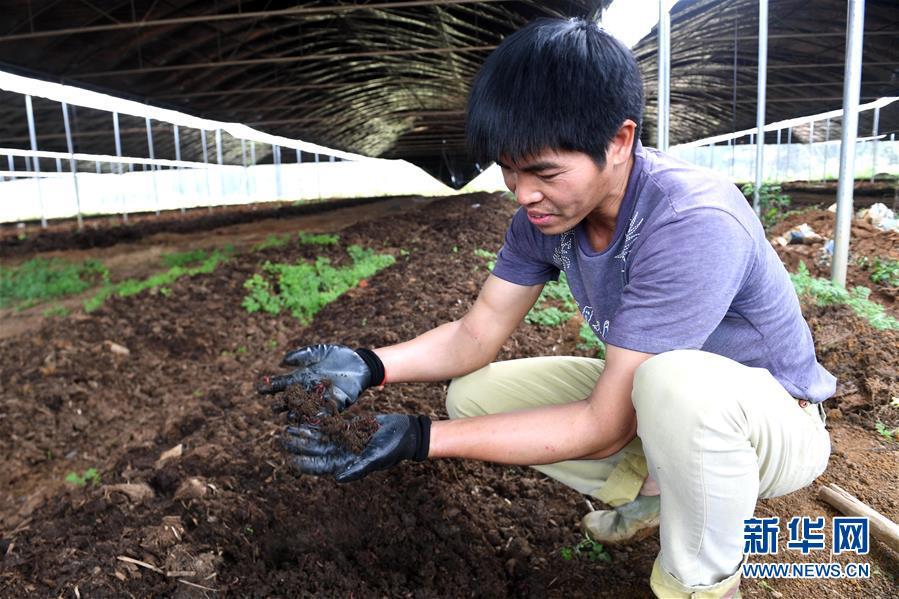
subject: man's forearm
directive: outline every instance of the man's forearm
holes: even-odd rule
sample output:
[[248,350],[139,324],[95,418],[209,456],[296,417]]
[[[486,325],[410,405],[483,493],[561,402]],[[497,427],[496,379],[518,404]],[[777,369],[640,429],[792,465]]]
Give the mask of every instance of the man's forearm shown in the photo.
[[495,358],[498,348],[487,346],[475,337],[462,319],[442,325],[406,342],[376,349],[375,352],[383,362],[388,382],[425,382],[446,380],[463,375],[483,367]]
[[435,422],[431,429],[429,458],[455,457],[521,465],[536,465],[589,457],[595,459],[612,455],[626,445],[636,435],[636,417],[632,410],[623,412],[603,409],[584,401],[507,413]]

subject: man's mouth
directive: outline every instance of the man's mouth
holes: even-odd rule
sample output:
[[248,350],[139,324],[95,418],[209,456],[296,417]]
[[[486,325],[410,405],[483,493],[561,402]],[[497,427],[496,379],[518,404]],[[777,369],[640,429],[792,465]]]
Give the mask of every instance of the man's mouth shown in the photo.
[[553,219],[555,215],[532,211],[528,211],[527,215],[530,222],[536,225],[544,225],[549,223]]

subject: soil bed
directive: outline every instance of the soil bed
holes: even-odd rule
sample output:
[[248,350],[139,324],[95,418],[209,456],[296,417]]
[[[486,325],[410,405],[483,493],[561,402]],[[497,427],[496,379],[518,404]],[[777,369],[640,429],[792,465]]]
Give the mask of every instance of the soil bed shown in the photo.
[[[461,460],[409,463],[343,486],[327,478],[295,475],[279,442],[284,418],[271,414],[271,398],[256,395],[253,382],[294,346],[338,341],[353,347],[375,347],[405,340],[465,313],[488,273],[476,249],[497,251],[516,205],[500,196],[474,195],[416,204],[383,220],[355,224],[342,231],[341,247],[354,243],[395,254],[398,262],[325,307],[307,327],[285,315],[247,314],[240,306],[244,281],[266,262],[290,262],[322,256],[338,261],[343,249],[292,245],[239,255],[211,274],[177,281],[166,295],[151,293],[113,298],[97,312],[45,321],[38,330],[0,340],[0,583],[5,596],[124,596],[191,596],[214,595],[271,597],[320,596],[649,597],[648,577],[659,546],[657,534],[634,544],[610,549],[611,561],[564,560],[559,551],[582,540],[576,525],[587,509],[583,496],[529,469]],[[886,418],[890,393],[896,394],[899,343],[842,310],[807,308],[822,362],[841,377],[841,393],[830,421],[835,452],[821,482],[837,482],[892,519],[899,520],[899,505],[894,497],[897,451],[870,428],[874,417]],[[870,556],[789,555],[790,560],[870,561],[879,573],[866,580],[767,581],[782,596],[895,597],[898,562],[885,546],[873,540]],[[445,383],[392,385],[367,391],[345,417],[381,412],[423,414],[445,419]],[[577,346],[577,320],[557,329],[523,324],[501,350],[499,360],[544,355],[586,355]],[[759,502],[756,513],[781,517],[837,515],[815,500],[816,485],[786,497]],[[101,479],[79,486],[63,482],[69,472],[83,473],[92,467]],[[770,597],[756,580],[742,583],[745,597]]]

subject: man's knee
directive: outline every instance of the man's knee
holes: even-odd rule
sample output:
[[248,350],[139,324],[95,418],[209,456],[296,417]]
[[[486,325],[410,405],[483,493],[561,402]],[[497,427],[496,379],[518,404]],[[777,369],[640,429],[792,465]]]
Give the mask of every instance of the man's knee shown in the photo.
[[[635,373],[632,398],[637,416],[638,423],[642,428],[660,426],[677,422],[681,425],[690,420],[690,414],[709,408],[707,402],[703,400],[704,373],[709,367],[709,354],[695,350],[675,350],[653,356],[638,367]],[[669,418],[676,413],[679,418]]]
[[478,401],[479,391],[483,392],[483,385],[478,382],[479,377],[477,372],[475,372],[452,380],[447,390],[446,407],[448,415],[452,419],[482,415],[485,411]]

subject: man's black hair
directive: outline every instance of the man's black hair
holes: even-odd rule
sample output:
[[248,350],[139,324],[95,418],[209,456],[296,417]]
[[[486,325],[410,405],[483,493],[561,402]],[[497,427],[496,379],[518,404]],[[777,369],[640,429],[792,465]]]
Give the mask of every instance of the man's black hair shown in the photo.
[[468,102],[466,133],[469,149],[474,159],[483,165],[501,159],[516,161],[536,154],[545,149],[577,151],[589,154],[600,168],[604,167],[606,148],[625,120],[630,119],[636,123],[635,143],[639,136],[643,109],[643,91],[642,80],[632,51],[594,22],[581,19],[542,19],[529,24],[505,39],[487,59],[473,83]]

